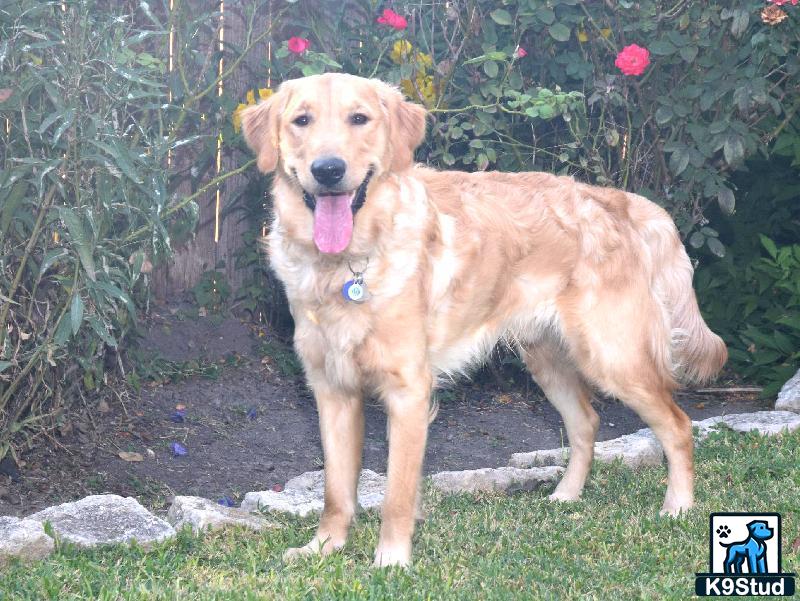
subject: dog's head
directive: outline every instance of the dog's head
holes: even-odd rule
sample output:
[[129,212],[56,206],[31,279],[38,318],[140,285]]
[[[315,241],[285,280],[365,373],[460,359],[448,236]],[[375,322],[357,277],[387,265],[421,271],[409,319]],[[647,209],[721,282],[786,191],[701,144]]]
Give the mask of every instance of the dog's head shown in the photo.
[[400,172],[412,166],[414,150],[424,139],[426,111],[423,107],[406,101],[400,92],[385,83],[344,74],[323,74],[287,81],[267,100],[244,111],[241,121],[245,139],[257,155],[258,168],[265,173],[275,171],[297,188],[299,202],[305,203],[314,216],[313,240],[322,253],[340,253],[346,249],[352,237],[354,215],[367,201],[370,182],[389,172]]
[[767,522],[758,520],[748,523],[748,529],[752,537],[758,540],[766,540],[772,537],[774,533],[772,529],[769,528]]

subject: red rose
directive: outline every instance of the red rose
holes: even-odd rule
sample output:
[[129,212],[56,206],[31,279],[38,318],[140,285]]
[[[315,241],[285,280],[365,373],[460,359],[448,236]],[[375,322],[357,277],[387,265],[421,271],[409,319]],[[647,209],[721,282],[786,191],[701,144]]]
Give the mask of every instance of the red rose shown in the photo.
[[633,44],[624,48],[617,56],[614,64],[626,75],[638,76],[643,74],[650,62],[649,58],[650,54],[648,50],[635,44]]
[[287,46],[289,51],[295,54],[299,55],[304,53],[310,46],[310,41],[307,39],[299,37],[291,37],[288,41]]
[[388,25],[397,30],[403,30],[407,28],[408,24],[406,18],[402,16],[390,9],[384,9],[382,15],[376,19],[377,23]]

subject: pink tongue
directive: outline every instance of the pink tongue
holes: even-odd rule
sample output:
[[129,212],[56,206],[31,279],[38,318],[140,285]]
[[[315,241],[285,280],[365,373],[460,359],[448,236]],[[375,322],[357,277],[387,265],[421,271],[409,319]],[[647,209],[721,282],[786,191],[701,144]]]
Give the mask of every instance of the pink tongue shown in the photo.
[[319,250],[324,253],[334,254],[342,252],[349,244],[352,236],[353,224],[353,217],[351,209],[352,194],[325,196],[317,196],[314,214],[314,229],[313,238]]

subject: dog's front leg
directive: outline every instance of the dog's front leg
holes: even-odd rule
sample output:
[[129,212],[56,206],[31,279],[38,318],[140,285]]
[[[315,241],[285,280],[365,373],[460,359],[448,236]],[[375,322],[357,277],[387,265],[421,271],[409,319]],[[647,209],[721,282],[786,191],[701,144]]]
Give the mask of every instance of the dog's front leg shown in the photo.
[[364,431],[363,401],[360,395],[349,394],[334,390],[321,383],[313,386],[317,404],[324,456],[325,487],[324,496],[324,508],[316,535],[304,546],[287,550],[283,558],[288,560],[298,556],[317,554],[326,555],[344,546],[357,506],[356,490],[360,472]]
[[388,417],[389,455],[387,472],[388,480],[387,489],[382,509],[382,522],[379,541],[375,554],[374,565],[380,567],[396,565],[407,566],[411,558],[411,541],[414,530],[420,480],[426,444],[430,411],[431,375],[415,374],[414,382],[409,379],[387,389],[384,396]]

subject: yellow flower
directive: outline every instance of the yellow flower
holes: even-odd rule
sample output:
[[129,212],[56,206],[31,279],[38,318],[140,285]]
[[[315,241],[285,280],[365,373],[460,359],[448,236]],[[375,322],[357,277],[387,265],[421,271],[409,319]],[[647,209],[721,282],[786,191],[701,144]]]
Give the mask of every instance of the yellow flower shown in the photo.
[[[232,115],[232,120],[234,131],[239,134],[241,127],[241,112],[248,107],[256,104],[256,94],[254,90],[248,90],[246,94],[246,103],[239,103]],[[259,100],[265,100],[273,94],[273,90],[269,88],[258,88],[258,96]]]
[[399,40],[394,43],[390,56],[391,60],[397,64],[400,64],[406,60],[407,60],[413,49],[411,43],[406,40]]
[[420,52],[416,52],[415,58],[417,65],[423,70],[432,66],[432,59],[431,55]]
[[425,106],[429,108],[435,106],[438,94],[437,86],[434,82],[433,76],[429,75],[419,74],[413,82],[409,79],[401,80],[400,86],[405,95],[410,98],[422,101]]
[[610,28],[604,28],[600,30],[602,37],[607,39],[611,35],[612,31]]
[[239,133],[241,128],[241,112],[249,106],[246,104],[240,103],[234,111],[232,115],[232,122],[235,133]]
[[577,34],[577,38],[579,42],[584,43],[582,42],[587,42],[589,38],[585,30],[581,29],[579,29]]

